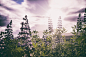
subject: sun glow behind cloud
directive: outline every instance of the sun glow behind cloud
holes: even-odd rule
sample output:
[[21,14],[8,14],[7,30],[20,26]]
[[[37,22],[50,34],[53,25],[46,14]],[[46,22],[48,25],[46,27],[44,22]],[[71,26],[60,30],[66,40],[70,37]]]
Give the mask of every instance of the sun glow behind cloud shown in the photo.
[[50,17],[52,19],[53,23],[53,27],[54,29],[57,28],[57,24],[59,16],[61,16],[62,21],[64,22],[64,20],[63,20],[66,14],[60,9],[63,7],[58,7],[54,2],[56,1],[54,0],[52,3],[52,0],[51,0],[50,7],[51,8],[47,11],[46,16]]

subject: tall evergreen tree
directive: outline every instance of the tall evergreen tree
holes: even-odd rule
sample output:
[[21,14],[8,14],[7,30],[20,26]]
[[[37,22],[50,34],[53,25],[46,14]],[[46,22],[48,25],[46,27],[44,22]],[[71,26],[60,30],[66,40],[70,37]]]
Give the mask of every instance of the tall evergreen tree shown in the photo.
[[8,25],[7,24],[7,29],[4,30],[7,32],[4,32],[5,36],[5,39],[8,40],[13,39],[13,35],[12,32],[13,34],[12,30],[13,32],[12,27],[12,19]]
[[79,32],[81,30],[82,26],[81,14],[80,12],[79,15],[79,16],[77,20],[77,32]]
[[53,31],[52,19],[51,20],[49,16],[48,23],[48,29],[51,34]]
[[86,33],[86,7],[85,9],[84,20],[85,28],[84,29]]
[[13,34],[12,30],[13,32],[12,27],[12,19],[9,24],[8,23],[6,30],[5,28],[5,32],[2,32],[3,36],[4,36],[3,40],[5,45],[4,50],[4,54],[3,52],[4,56],[5,57],[7,56],[8,57],[12,56],[11,52],[12,48],[11,43],[12,45],[13,36],[12,32]]
[[62,32],[61,31],[62,27],[62,23],[61,16],[59,16],[57,25],[56,32],[57,34],[58,32],[58,36],[56,38],[56,42],[60,43],[60,40],[62,40],[61,37],[62,39],[62,34],[61,36]]
[[30,57],[30,52],[28,51],[31,51],[33,47],[31,40],[31,36],[30,38],[31,34],[31,33],[30,29],[27,17],[27,15],[24,16],[26,17],[22,19],[25,20],[25,24],[24,22],[21,23],[22,27],[20,28],[21,30],[21,32],[19,32],[19,37],[17,37],[21,40],[20,41],[18,46],[25,47],[25,51],[28,57],[29,55]]

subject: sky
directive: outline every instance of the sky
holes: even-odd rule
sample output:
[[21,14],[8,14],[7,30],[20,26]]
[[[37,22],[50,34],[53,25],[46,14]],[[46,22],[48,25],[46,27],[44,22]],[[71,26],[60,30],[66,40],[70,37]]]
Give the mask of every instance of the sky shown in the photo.
[[82,17],[83,17],[83,13],[85,12],[86,4],[85,5],[86,1],[86,0],[0,0],[0,31],[4,31],[6,29],[7,23],[8,25],[11,19],[13,21],[12,30],[13,28],[13,33],[16,37],[17,35],[20,31],[21,24],[20,24],[23,20],[23,19],[25,16],[26,14],[29,22],[29,25],[31,29],[31,31],[35,30],[39,31],[39,35],[41,35],[43,31],[44,30],[48,29],[48,18],[49,16],[52,20],[53,25],[53,29],[57,28],[57,24],[59,16],[61,16],[62,22],[62,26],[67,30],[67,34],[68,33],[72,32],[72,28],[71,27],[75,25],[76,25],[77,21],[77,19],[80,12]]

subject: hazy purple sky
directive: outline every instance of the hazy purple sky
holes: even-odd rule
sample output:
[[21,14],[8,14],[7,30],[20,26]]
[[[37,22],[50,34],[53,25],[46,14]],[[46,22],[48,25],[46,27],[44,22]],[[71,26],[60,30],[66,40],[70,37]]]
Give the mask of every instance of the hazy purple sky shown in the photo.
[[57,28],[57,21],[60,15],[62,19],[62,24],[64,28],[67,28],[65,29],[69,32],[68,33],[72,31],[71,25],[72,26],[74,26],[76,23],[77,17],[78,19],[78,14],[81,13],[82,13],[82,17],[83,16],[84,10],[86,6],[86,3],[85,5],[86,1],[84,0],[0,0],[0,31],[4,31],[6,27],[6,25],[10,22],[8,21],[13,20],[13,34],[17,35],[19,33],[21,25],[20,24],[23,20],[22,18],[26,15],[28,16],[29,24],[31,28],[31,30],[35,30],[35,29],[39,31],[42,31],[48,28],[48,18],[46,17],[50,17],[52,19],[53,23],[53,27],[54,29]]

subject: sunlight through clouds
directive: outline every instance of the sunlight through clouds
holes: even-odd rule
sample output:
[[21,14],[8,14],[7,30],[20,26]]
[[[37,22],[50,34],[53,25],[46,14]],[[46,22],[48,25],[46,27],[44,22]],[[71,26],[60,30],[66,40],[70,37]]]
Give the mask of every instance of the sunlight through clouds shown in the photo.
[[[54,29],[55,28],[57,28],[57,24],[59,16],[61,16],[63,27],[64,27],[69,31],[67,32],[71,32],[73,30],[69,30],[67,29],[71,29],[71,25],[72,27],[75,23],[76,25],[76,16],[77,18],[80,11],[78,10],[81,10],[81,14],[82,13],[85,6],[85,0],[70,0],[72,1],[68,0],[23,0],[19,2],[19,3],[12,0],[1,0],[0,13],[1,14],[5,16],[10,16],[8,17],[10,18],[6,19],[10,21],[12,18],[13,22],[13,28],[14,26],[13,30],[14,34],[18,34],[16,31],[20,29],[21,25],[19,24],[21,23],[23,19],[22,18],[26,15],[27,15],[29,23],[30,26],[32,30],[36,29],[40,31],[44,31],[42,30],[47,29],[48,25],[48,18],[49,16],[52,20]],[[43,26],[47,25],[46,26],[46,27]],[[45,28],[40,28],[43,27]],[[3,30],[2,28],[1,31]],[[68,23],[68,27],[67,25]],[[37,25],[37,29],[36,27]],[[36,17],[33,17],[34,16]]]

